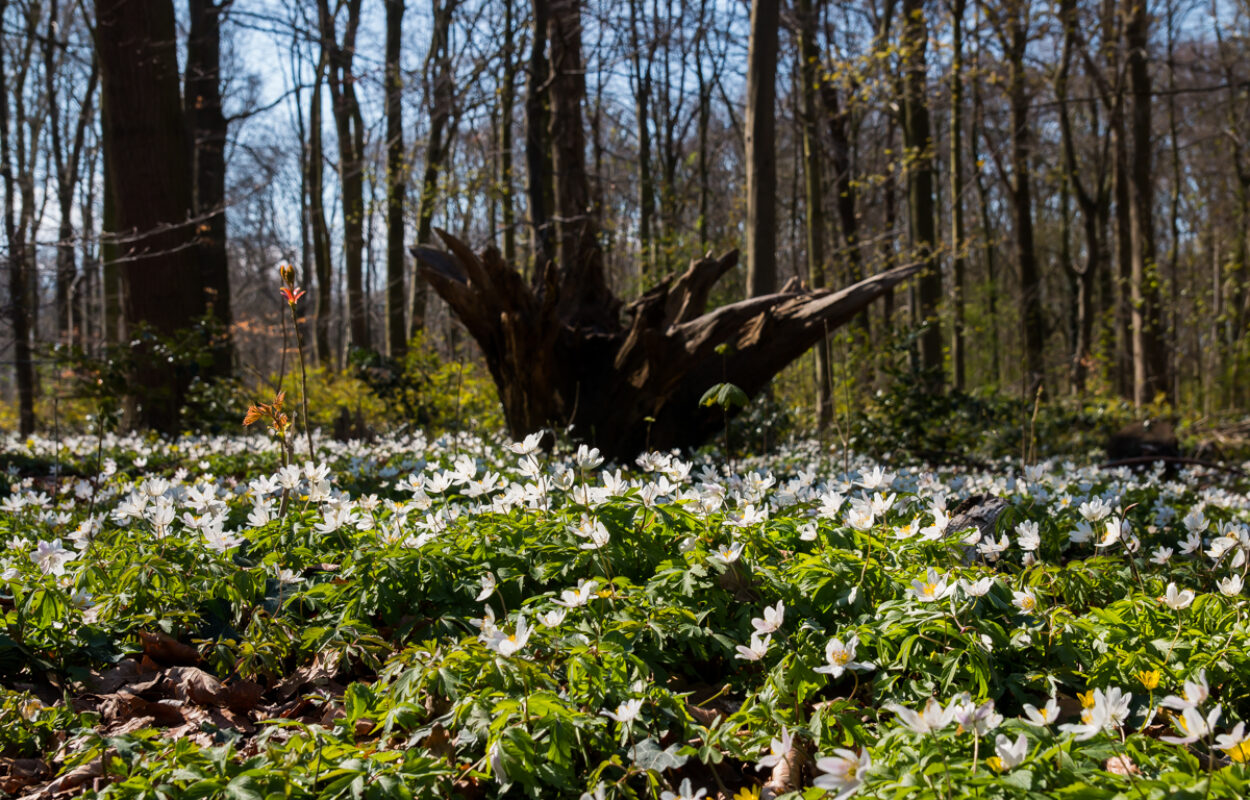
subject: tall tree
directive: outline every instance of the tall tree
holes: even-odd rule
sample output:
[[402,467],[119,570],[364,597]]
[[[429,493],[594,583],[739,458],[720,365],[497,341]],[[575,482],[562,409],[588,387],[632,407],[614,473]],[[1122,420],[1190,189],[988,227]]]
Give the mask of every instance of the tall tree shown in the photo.
[[775,152],[775,76],[777,65],[780,3],[769,0],[756,0],[751,5],[751,16],[746,85],[747,99],[745,121],[746,216],[745,220],[747,292],[750,298],[775,292],[777,282],[776,251],[776,208],[777,174]]
[[318,47],[318,53],[310,100],[307,157],[304,167],[308,199],[308,210],[316,288],[316,312],[314,332],[314,341],[318,362],[322,367],[333,368],[335,360],[330,335],[333,292],[333,272],[331,258],[331,247],[324,200],[325,193],[324,176],[325,166],[323,136],[323,96],[329,49],[325,42],[321,41]]
[[[170,0],[156,0],[141,4],[126,0],[96,0],[96,42],[105,107],[103,138],[116,228],[109,232],[120,241],[125,321],[131,336],[139,325],[147,325],[158,334],[172,336],[205,312],[195,227],[187,221],[193,205],[189,144],[179,89],[174,8]],[[191,376],[175,364],[154,354],[145,342],[136,352],[136,368],[131,387],[135,394],[129,416],[132,423],[166,432],[176,431],[183,397]]]
[[[332,14],[328,0],[318,0],[319,28],[323,46],[328,48],[327,72],[338,144],[339,160],[338,168],[343,219],[343,255],[346,284],[348,321],[352,348],[370,348],[369,321],[365,304],[363,274],[364,236],[364,124],[356,91],[357,77],[354,70],[354,63],[362,0],[337,0]],[[345,7],[346,16],[341,42],[338,33],[338,17]]]
[[1131,267],[1130,289],[1133,366],[1133,397],[1135,405],[1141,406],[1150,402],[1161,392],[1166,398],[1171,392],[1164,336],[1165,332],[1159,295],[1159,280],[1153,217],[1154,194],[1151,141],[1151,79],[1149,71],[1149,11],[1145,0],[1130,0],[1125,28],[1129,79],[1132,96],[1132,161],[1130,173]]
[[[454,111],[454,80],[450,49],[451,25],[458,0],[434,0],[430,47],[427,54],[425,73],[431,81],[426,87],[430,126],[425,148],[425,163],[422,176],[417,225],[417,243],[424,244],[432,241],[432,226],[435,208],[438,201],[438,184],[449,154],[452,137],[452,122]],[[410,334],[424,329],[428,293],[426,284],[419,274],[414,276],[410,298]]]
[[[655,210],[655,187],[652,172],[650,99],[652,94],[652,67],[654,48],[645,44],[640,34],[639,8],[642,0],[629,0],[630,26],[630,76],[633,88],[638,144],[637,166],[639,220],[638,227],[639,247],[642,275],[647,276],[656,262],[656,250],[653,232],[653,221]],[[644,50],[648,53],[644,60],[643,54]]]
[[[806,233],[807,274],[812,288],[823,288],[826,284],[824,244],[823,180],[818,127],[818,89],[821,83],[819,50],[814,38],[819,29],[816,10],[811,0],[798,0],[796,23],[801,111],[802,146],[804,159],[804,194]],[[822,430],[832,421],[833,411],[830,358],[827,342],[821,340],[816,347],[817,419]]]
[[407,331],[405,321],[404,267],[405,263],[404,234],[405,230],[404,203],[407,173],[403,134],[401,54],[404,0],[386,0],[385,91],[387,182],[386,303],[386,350],[392,358],[403,359],[407,349]]
[[531,254],[535,273],[543,268],[547,261],[554,258],[553,199],[554,192],[550,140],[548,129],[550,113],[550,66],[547,53],[549,8],[549,0],[531,0],[531,48],[527,72],[525,107],[526,111],[525,156],[527,172],[527,195],[531,236]]
[[213,373],[218,376],[230,375],[232,368],[232,351],[230,335],[231,305],[226,239],[227,234],[225,205],[226,169],[225,153],[228,125],[222,109],[221,82],[221,22],[234,0],[188,0],[190,28],[187,36],[184,107],[191,144],[192,213],[196,221],[197,245],[200,270],[199,284],[206,297],[206,307],[219,328],[217,339],[211,343]]
[[937,313],[942,290],[941,273],[937,255],[936,214],[934,190],[933,145],[926,93],[927,50],[928,32],[922,0],[903,0],[903,54],[906,72],[903,84],[903,131],[907,165],[909,214],[916,258],[925,264],[918,281],[919,319],[926,326],[920,340],[921,364],[928,378],[939,386],[943,383],[943,359],[941,330]]
[[963,38],[966,0],[952,0],[950,7],[952,54],[950,72],[950,195],[951,217],[952,285],[951,291],[952,313],[951,359],[954,387],[962,392],[966,387],[966,357],[965,324],[967,259],[966,254],[964,210],[964,171],[963,167],[964,137],[964,99]]
[[[7,252],[6,266],[9,278],[9,314],[13,330],[15,371],[18,394],[19,430],[23,435],[33,432],[35,425],[34,399],[35,387],[32,346],[32,285],[34,281],[33,249],[29,241],[34,213],[33,198],[33,172],[26,168],[27,115],[23,95],[31,61],[31,49],[36,40],[33,27],[37,18],[31,8],[27,8],[25,22],[27,32],[26,49],[9,65],[3,62],[4,48],[0,48],[0,165],[5,193],[4,224]],[[0,0],[0,21],[4,21],[8,6],[8,0]],[[18,107],[15,120],[13,106]]]

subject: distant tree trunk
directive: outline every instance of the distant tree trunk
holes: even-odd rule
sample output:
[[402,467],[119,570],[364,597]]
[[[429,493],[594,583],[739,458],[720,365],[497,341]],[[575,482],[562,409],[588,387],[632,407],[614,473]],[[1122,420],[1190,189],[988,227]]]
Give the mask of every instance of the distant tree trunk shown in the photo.
[[557,301],[560,314],[574,325],[602,329],[614,328],[619,304],[607,288],[600,249],[597,242],[598,226],[591,213],[589,184],[585,169],[585,141],[582,106],[585,95],[585,76],[581,54],[580,0],[553,0],[549,3],[548,36],[550,44],[550,128],[556,225],[555,260],[563,288]]
[[1145,0],[1132,0],[1125,28],[1130,86],[1132,94],[1132,161],[1130,173],[1130,237],[1132,258],[1130,282],[1134,404],[1139,407],[1151,402],[1160,392],[1170,401],[1171,385],[1167,373],[1167,354],[1164,339],[1165,334],[1158,288],[1160,279],[1157,262],[1153,215],[1154,194],[1151,143],[1151,81],[1148,62],[1149,14]]
[[[805,191],[807,271],[811,287],[818,289],[826,286],[824,246],[824,228],[822,170],[817,125],[820,58],[814,35],[818,29],[816,13],[811,0],[797,0],[797,26],[800,86],[804,184]],[[832,421],[833,407],[829,348],[824,339],[816,344],[817,420],[822,431]]]
[[963,391],[966,385],[965,318],[966,273],[964,206],[963,143],[963,95],[964,91],[963,56],[963,28],[966,0],[953,0],[951,8],[952,28],[952,53],[950,91],[951,95],[950,138],[950,162],[952,278],[952,324],[951,357],[955,389]]
[[369,324],[365,302],[363,274],[364,230],[364,183],[363,122],[356,92],[357,77],[354,73],[354,58],[362,0],[349,0],[334,9],[346,6],[347,16],[342,42],[338,40],[337,15],[330,12],[328,0],[318,0],[320,33],[324,45],[329,48],[328,68],[329,84],[338,143],[340,190],[343,215],[343,247],[348,319],[352,348],[368,349],[370,345]]
[[652,88],[652,56],[648,56],[644,66],[642,52],[644,46],[639,33],[638,6],[641,0],[629,0],[630,16],[631,80],[633,84],[638,141],[639,245],[642,276],[649,279],[651,270],[656,266],[655,244],[652,230],[655,205],[655,190],[652,169],[649,104]]
[[513,172],[513,137],[515,90],[517,71],[517,63],[514,43],[515,39],[514,0],[504,0],[504,56],[503,75],[501,79],[499,102],[500,106],[499,125],[500,168],[499,179],[503,235],[503,255],[508,264],[515,264],[517,259]]
[[386,304],[386,350],[391,357],[402,360],[406,354],[408,341],[405,314],[406,303],[404,277],[406,254],[404,244],[405,225],[404,216],[404,198],[406,190],[407,169],[403,133],[401,55],[404,0],[386,0],[385,107],[387,134],[387,183]]
[[776,195],[777,187],[775,145],[775,77],[778,53],[779,3],[760,0],[752,3],[746,84],[747,99],[745,121],[746,220],[745,228],[748,298],[774,293],[777,283],[776,254]]
[[[990,347],[991,375],[996,386],[1001,386],[1002,379],[1000,346],[998,332],[998,288],[994,233],[990,210],[989,188],[986,183],[985,172],[978,154],[984,122],[984,110],[980,79],[973,83],[973,115],[970,134],[972,145],[973,176],[977,191],[979,217],[981,228],[981,251],[986,270],[985,288]],[[973,66],[974,74],[979,68],[980,47],[977,49],[977,62]]]
[[[96,0],[97,48],[106,107],[103,130],[117,232],[122,238],[124,306],[127,327],[132,336],[137,325],[148,324],[158,335],[171,336],[205,312],[195,231],[187,219],[193,204],[189,145],[179,91],[174,10],[169,0],[139,4],[126,0]],[[131,385],[136,394],[131,423],[169,433],[177,431],[180,407],[191,375],[163,357],[153,357],[142,346]]]
[[532,236],[533,273],[537,274],[554,255],[553,206],[553,189],[550,137],[548,132],[549,108],[549,80],[551,69],[547,56],[547,33],[550,0],[532,0],[532,40],[527,78],[525,155],[528,176],[527,195]]
[[335,367],[335,360],[330,338],[330,324],[334,286],[329,233],[324,202],[324,162],[322,98],[325,72],[328,60],[328,46],[322,41],[310,100],[307,171],[309,213],[311,220],[314,268],[316,279],[316,315],[314,339],[318,363],[329,371]]
[[1027,4],[1020,0],[1012,3],[1003,43],[1009,66],[1009,98],[1011,111],[1012,173],[1011,191],[1015,222],[1016,253],[1021,285],[1020,312],[1024,344],[1024,371],[1029,397],[1044,380],[1043,348],[1045,332],[1041,293],[1041,280],[1035,248],[1031,191],[1031,133],[1028,120],[1029,100],[1025,83],[1025,68],[1024,59],[1028,38]]
[[[7,248],[7,264],[10,314],[14,340],[15,375],[18,395],[19,431],[23,436],[34,432],[35,425],[34,402],[34,379],[31,340],[32,325],[29,304],[29,289],[31,260],[28,252],[26,227],[18,221],[17,199],[20,191],[21,176],[14,166],[14,148],[10,140],[11,102],[22,103],[22,87],[26,72],[25,67],[16,64],[11,67],[4,62],[4,49],[0,47],[0,164],[5,192],[4,223]],[[4,18],[8,1],[0,0],[0,19]],[[16,79],[10,84],[10,68]],[[21,215],[26,217],[27,211],[23,207]]]
[[711,114],[711,100],[714,80],[705,73],[704,54],[704,44],[707,34],[707,0],[700,0],[698,22],[699,27],[695,35],[695,64],[699,103],[697,114],[696,132],[698,145],[697,161],[699,207],[698,230],[700,252],[706,252],[709,239],[709,221],[711,193],[710,181],[709,134]]
[[919,277],[919,319],[926,327],[920,338],[921,365],[935,389],[944,383],[942,339],[937,306],[942,292],[940,267],[936,250],[936,217],[934,197],[933,152],[929,113],[926,101],[926,51],[928,35],[922,0],[903,0],[903,46],[906,70],[903,86],[903,128],[908,180],[909,214],[917,259],[926,264]]
[[[433,219],[438,199],[438,185],[449,155],[451,119],[454,111],[454,89],[451,56],[449,50],[450,27],[458,0],[439,0],[435,5],[430,47],[427,56],[425,73],[432,81],[426,92],[429,104],[430,128],[425,150],[425,163],[422,178],[417,227],[417,242],[424,244],[432,241]],[[414,276],[410,299],[410,333],[415,333],[424,329],[428,294],[428,286],[419,274]]]
[[192,210],[196,220],[197,247],[199,254],[201,291],[205,293],[205,306],[219,328],[211,345],[213,375],[224,378],[233,372],[233,357],[230,330],[232,319],[226,240],[227,233],[225,207],[227,122],[222,112],[220,51],[221,21],[234,0],[188,0],[190,27],[187,39],[184,103],[188,133],[192,139]]

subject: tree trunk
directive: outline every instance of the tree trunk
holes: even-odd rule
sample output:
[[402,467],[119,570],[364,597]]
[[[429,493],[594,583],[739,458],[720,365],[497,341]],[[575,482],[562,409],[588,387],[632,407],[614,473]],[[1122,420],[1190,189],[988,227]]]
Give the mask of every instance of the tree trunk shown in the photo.
[[1004,46],[1009,62],[1009,95],[1011,111],[1012,173],[1011,194],[1015,220],[1016,255],[1020,278],[1020,311],[1024,345],[1024,376],[1029,397],[1033,395],[1034,389],[1044,381],[1043,349],[1045,332],[1041,293],[1041,278],[1038,266],[1034,241],[1030,161],[1031,149],[1024,58],[1027,45],[1027,5],[1021,1],[1012,5],[1009,29],[1005,36]]
[[644,66],[642,55],[643,45],[639,33],[638,6],[641,0],[629,0],[630,16],[631,78],[634,85],[635,110],[638,140],[639,246],[641,269],[644,280],[649,279],[657,263],[652,227],[655,203],[655,193],[652,166],[649,105],[652,88],[652,59],[649,55]]
[[550,138],[548,131],[550,88],[548,84],[551,70],[547,56],[547,32],[550,0],[532,0],[532,40],[527,79],[525,152],[528,177],[527,192],[532,238],[533,274],[538,274],[554,256],[554,236],[552,214],[554,208]]
[[1160,280],[1157,263],[1153,216],[1153,200],[1154,194],[1151,143],[1151,82],[1148,63],[1149,13],[1144,0],[1132,0],[1125,28],[1130,86],[1132,94],[1132,162],[1130,172],[1130,238],[1132,259],[1130,282],[1134,404],[1139,407],[1153,401],[1158,393],[1171,400],[1171,385],[1167,375],[1167,357],[1158,285]]
[[[450,125],[454,107],[454,79],[449,48],[450,27],[458,0],[444,0],[436,4],[425,73],[432,76],[432,83],[426,90],[430,113],[430,129],[427,141],[418,212],[417,243],[425,244],[432,241],[433,218],[438,199],[438,184],[450,151]],[[413,279],[410,298],[410,333],[414,334],[425,327],[428,286],[418,273]]]
[[349,329],[352,348],[366,349],[370,347],[369,325],[365,303],[363,275],[364,232],[364,176],[363,123],[356,93],[356,77],[354,73],[354,57],[362,0],[346,0],[347,16],[342,42],[338,41],[337,16],[331,14],[327,0],[318,0],[320,33],[323,45],[329,48],[328,76],[338,144],[340,192],[343,215],[343,247]]
[[205,306],[217,326],[210,344],[213,376],[228,377],[234,369],[230,330],[231,316],[225,199],[227,122],[222,112],[220,52],[220,24],[233,0],[189,0],[190,28],[187,39],[184,106],[191,143],[192,212],[195,218],[201,290],[205,295]]
[[405,259],[404,236],[405,232],[404,207],[407,173],[403,133],[401,55],[404,0],[386,0],[385,109],[387,132],[387,230],[386,253],[386,350],[392,358],[402,360],[406,354],[408,337],[405,316],[406,299],[404,281]]
[[517,263],[513,170],[513,135],[515,92],[517,69],[516,55],[514,51],[515,27],[513,0],[504,0],[504,63],[499,98],[500,110],[499,136],[500,158],[499,180],[503,236],[503,257],[509,263]]
[[316,317],[314,337],[318,364],[331,371],[336,365],[330,338],[330,323],[334,285],[329,234],[324,203],[324,162],[322,98],[325,72],[328,60],[328,46],[322,41],[310,100],[308,160],[306,165],[312,235],[314,268],[316,279]]
[[555,258],[561,289],[557,302],[559,313],[573,324],[599,330],[610,330],[616,327],[619,303],[607,288],[601,251],[597,243],[598,225],[591,213],[589,185],[585,167],[585,138],[581,107],[585,94],[585,77],[581,56],[580,0],[552,0],[549,5],[548,34],[550,45],[550,131],[556,219]]
[[965,302],[966,288],[966,263],[965,246],[963,152],[963,26],[966,0],[954,0],[951,7],[952,27],[952,55],[950,89],[951,96],[950,137],[950,164],[952,277],[953,283],[951,295],[952,311],[951,360],[955,390],[963,391],[966,386]]
[[747,293],[750,298],[774,293],[777,283],[776,256],[776,196],[777,186],[775,148],[775,78],[778,54],[779,3],[760,0],[751,4],[751,16],[746,88],[745,143],[746,203],[745,233],[747,266]]
[[[34,379],[31,340],[31,318],[29,306],[30,258],[28,254],[26,231],[19,225],[17,203],[20,176],[14,166],[14,149],[10,141],[11,103],[22,103],[21,85],[24,81],[25,68],[17,65],[12,68],[17,79],[10,84],[10,67],[4,61],[4,49],[0,48],[0,152],[0,167],[5,191],[4,224],[7,247],[6,271],[9,277],[9,307],[14,340],[15,375],[18,395],[19,433],[25,436],[34,432],[35,425],[34,402]],[[0,20],[7,10],[7,0],[0,0]]]
[[940,267],[936,250],[936,216],[934,199],[933,146],[926,96],[926,52],[928,35],[922,0],[903,0],[903,46],[906,70],[903,86],[903,132],[908,181],[909,212],[915,255],[925,266],[920,275],[918,288],[919,320],[925,327],[920,338],[921,367],[934,388],[940,388],[944,380],[942,340],[938,309],[942,291]]
[[[157,335],[172,336],[205,312],[195,228],[187,220],[193,205],[190,150],[179,92],[174,9],[169,1],[138,4],[125,0],[97,0],[96,7],[97,42],[103,92],[108,111],[104,118],[103,135],[113,197],[116,234],[121,238],[124,311],[128,332],[133,336],[138,325],[148,325]],[[172,434],[178,429],[179,411],[190,376],[181,366],[149,353],[149,345],[140,346],[131,385],[137,401],[131,423]]]
[[[479,258],[455,237],[439,232],[451,253],[420,245],[413,251],[426,277],[480,345],[499,392],[509,430],[515,438],[547,427],[572,428],[608,456],[622,461],[647,448],[660,449],[696,445],[723,427],[722,412],[699,408],[700,397],[715,383],[729,381],[753,397],[780,371],[834,329],[850,320],[885,290],[919,271],[918,264],[895,268],[840,291],[785,291],[742,301],[703,313],[713,284],[737,263],[737,253],[695,261],[681,277],[670,276],[627,308],[628,323],[595,329],[585,326],[576,310],[561,310],[560,303],[575,276],[544,269],[531,286],[491,248]],[[730,346],[724,356],[717,351],[721,344]]]
[[[797,6],[800,96],[802,105],[801,117],[804,184],[805,191],[807,272],[811,288],[823,288],[826,284],[824,245],[824,228],[822,170],[817,127],[820,56],[815,40],[815,33],[818,29],[815,9],[811,0],[799,0]],[[833,418],[833,404],[829,348],[824,338],[815,346],[816,370],[817,420],[822,431],[827,427]]]

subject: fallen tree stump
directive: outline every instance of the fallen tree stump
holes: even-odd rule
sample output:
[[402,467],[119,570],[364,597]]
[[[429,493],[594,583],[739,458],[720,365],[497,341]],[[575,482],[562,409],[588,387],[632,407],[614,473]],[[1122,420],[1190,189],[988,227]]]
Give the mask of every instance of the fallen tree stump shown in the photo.
[[754,397],[777,374],[833,330],[850,321],[872,301],[921,269],[919,264],[897,267],[840,290],[799,290],[788,285],[782,292],[753,298],[705,311],[711,289],[739,261],[737,252],[695,260],[683,274],[668,278],[623,309],[602,280],[589,280],[582,270],[557,270],[549,261],[530,284],[491,247],[479,256],[456,237],[439,230],[447,251],[424,245],[413,248],[421,273],[479,343],[499,392],[510,433],[517,438],[544,428],[573,426],[573,436],[596,445],[607,458],[627,459],[644,450],[694,446],[703,442],[723,426],[722,411],[699,407],[699,399],[711,385],[728,381]]

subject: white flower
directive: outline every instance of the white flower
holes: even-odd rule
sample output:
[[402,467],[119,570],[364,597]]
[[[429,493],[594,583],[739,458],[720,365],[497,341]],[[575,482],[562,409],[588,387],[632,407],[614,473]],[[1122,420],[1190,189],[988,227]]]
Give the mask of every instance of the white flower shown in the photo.
[[928,567],[925,580],[913,579],[907,593],[921,602],[930,602],[942,600],[950,596],[956,589],[958,585],[948,583],[947,576],[939,575],[933,567]]
[[215,552],[222,553],[243,543],[243,538],[232,532],[226,532],[213,525],[201,531],[207,547]]
[[989,576],[985,576],[975,581],[969,581],[963,578],[959,582],[959,586],[965,593],[971,597],[981,597],[988,593],[995,583],[994,578]]
[[505,786],[511,783],[509,776],[505,768],[498,740],[489,747],[487,755],[493,775],[499,783]]
[[1173,716],[1173,723],[1180,736],[1159,736],[1162,741],[1178,745],[1186,745],[1199,740],[1207,738],[1213,731],[1215,725],[1221,715],[1222,707],[1216,706],[1205,718],[1196,707],[1191,706],[1183,710],[1180,716]]
[[1179,543],[1180,548],[1182,553],[1186,555],[1191,555],[1199,549],[1202,545],[1202,537],[1199,531],[1191,531],[1187,537]]
[[1014,742],[1001,733],[996,736],[995,749],[996,756],[999,760],[998,767],[1004,771],[1014,768],[1023,762],[1028,753],[1028,745],[1024,734],[1020,734]]
[[896,714],[904,725],[917,734],[925,735],[939,731],[947,727],[951,722],[956,709],[953,703],[948,707],[944,709],[936,699],[930,696],[923,711],[919,713],[896,703],[887,703],[884,708]]
[[493,573],[488,572],[480,577],[480,581],[481,589],[475,599],[478,602],[484,601],[494,593],[497,587],[497,579]]
[[888,487],[892,485],[895,479],[895,475],[884,471],[880,465],[876,465],[871,473],[861,473],[861,477],[858,484],[871,492],[884,486]]
[[1243,581],[1240,575],[1235,574],[1231,576],[1217,581],[1218,587],[1222,594],[1232,597],[1240,594],[1243,587]]
[[844,800],[857,792],[862,784],[862,774],[873,765],[871,759],[866,751],[858,755],[852,751],[842,748],[834,750],[834,756],[821,758],[816,761],[816,768],[822,773],[813,780],[813,786],[830,791],[838,791],[835,800]]
[[986,536],[981,543],[977,545],[977,551],[990,562],[996,561],[1000,556],[1010,545],[1010,540],[1004,533],[997,543],[991,536]]
[[561,594],[561,599],[553,602],[566,608],[573,608],[583,606],[587,604],[598,583],[594,580],[584,580],[580,580],[577,589],[564,590]]
[[586,543],[581,545],[581,549],[593,550],[601,548],[609,542],[610,534],[602,522],[583,516],[580,525],[574,531],[577,535],[590,540]]
[[1025,521],[1018,524],[1015,529],[1018,543],[1022,550],[1029,552],[1037,550],[1040,545],[1040,536],[1038,523],[1035,521]]
[[857,645],[857,637],[853,636],[844,644],[837,638],[831,639],[826,646],[826,665],[815,668],[816,672],[828,674],[835,678],[840,677],[846,669],[859,670],[867,670],[876,668],[871,663],[854,661]]
[[542,430],[526,436],[522,442],[515,442],[507,445],[508,449],[514,453],[523,456],[530,455],[538,450],[543,434]]
[[1061,731],[1073,734],[1077,741],[1085,741],[1104,731],[1112,731],[1123,723],[1128,716],[1132,694],[1123,692],[1117,687],[1111,687],[1105,691],[1095,688],[1092,693],[1092,704],[1081,713],[1081,723],[1070,723],[1059,726]]
[[552,610],[538,615],[538,621],[546,627],[551,628],[558,627],[565,619],[567,612],[567,608],[557,608]]
[[1244,764],[1250,760],[1250,737],[1245,736],[1245,722],[1238,722],[1228,733],[1215,736],[1215,747],[1227,753],[1234,762]]
[[1023,591],[1013,591],[1013,605],[1026,614],[1032,614],[1036,612],[1038,608],[1038,601],[1035,595],[1031,589],[1026,589]]
[[574,460],[579,470],[590,470],[595,468],[603,463],[603,459],[598,448],[591,448],[584,444],[580,444],[574,458]]
[[486,646],[500,655],[506,657],[510,657],[525,647],[531,634],[531,630],[523,617],[519,617],[514,634],[505,634],[500,630],[496,630],[486,642]]
[[1047,727],[1056,721],[1060,711],[1056,700],[1052,696],[1041,710],[1030,704],[1024,704],[1023,707],[1026,717],[1025,721],[1029,724],[1040,727]]
[[63,547],[60,539],[56,538],[50,542],[42,540],[38,541],[36,549],[29,554],[30,559],[45,575],[49,574],[58,576],[66,574],[64,564],[75,559],[77,555],[72,551],[68,551]]
[[1163,602],[1170,608],[1178,611],[1188,607],[1193,601],[1195,597],[1195,593],[1188,589],[1179,591],[1175,583],[1169,583],[1165,595],[1159,598]]
[[1119,541],[1124,533],[1128,533],[1129,527],[1127,520],[1122,520],[1113,516],[1106,522],[1102,536],[1095,543],[1095,547],[1100,548],[1110,547]]
[[731,564],[738,560],[742,553],[745,546],[744,542],[739,541],[728,544],[723,544],[718,547],[716,552],[709,557],[713,560],[726,565]]
[[1184,682],[1182,696],[1170,695],[1165,697],[1160,703],[1161,707],[1171,708],[1177,710],[1200,706],[1207,700],[1210,694],[1209,686],[1205,674],[1205,670],[1200,670],[1195,676],[1194,680],[1188,680]]
[[751,662],[760,660],[765,654],[770,644],[771,636],[763,635],[757,632],[752,635],[750,646],[745,646],[739,645],[736,647],[737,653],[735,658]]
[[779,600],[775,606],[771,607],[765,607],[762,619],[758,618],[754,618],[750,621],[758,634],[770,634],[779,630],[783,623],[785,610],[783,601]]
[[963,692],[951,704],[951,711],[954,721],[964,730],[973,731],[978,737],[998,727],[1003,722],[1003,717],[996,712],[994,700],[989,700],[979,705],[973,702],[969,693]]
[[666,790],[661,793],[661,800],[701,800],[707,793],[707,789],[701,788],[696,791],[692,789],[689,778],[683,778],[677,793]]
[[637,718],[641,710],[643,703],[643,699],[630,699],[619,704],[615,712],[603,710],[599,714],[608,717],[622,724],[629,724]]
[[793,738],[789,731],[783,727],[781,733],[781,738],[772,738],[770,742],[769,753],[759,759],[756,766],[757,770],[774,767],[787,757],[793,746]]
[[1152,554],[1151,561],[1158,565],[1164,565],[1169,561],[1173,554],[1173,547],[1158,546]]

